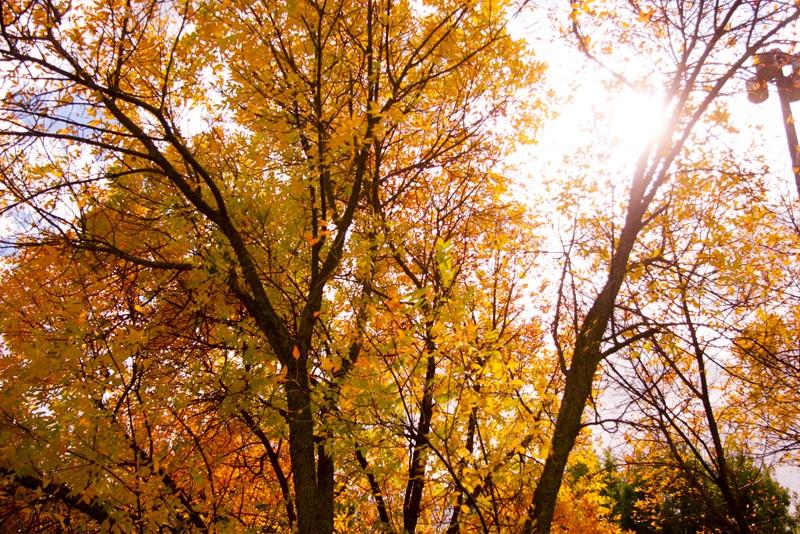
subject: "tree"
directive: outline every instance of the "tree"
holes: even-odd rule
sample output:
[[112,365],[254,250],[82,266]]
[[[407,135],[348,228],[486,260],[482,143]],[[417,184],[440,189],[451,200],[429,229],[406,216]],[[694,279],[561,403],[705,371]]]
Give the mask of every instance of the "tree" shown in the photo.
[[[574,323],[573,344],[565,352],[565,384],[551,441],[551,447],[527,514],[524,532],[549,532],[558,492],[570,452],[582,427],[582,416],[601,362],[615,350],[646,334],[648,328],[628,329],[617,336],[610,328],[620,290],[627,278],[641,232],[651,223],[662,207],[663,189],[680,172],[693,132],[706,114],[713,120],[714,105],[743,66],[751,60],[754,53],[780,39],[800,14],[796,5],[766,2],[745,2],[735,0],[715,2],[656,1],[622,4],[618,10],[596,8],[592,2],[572,2],[573,29],[580,47],[591,57],[595,58],[591,42],[609,44],[633,42],[648,59],[648,75],[661,83],[664,106],[671,114],[670,120],[659,137],[648,144],[639,156],[633,173],[621,223],[612,227],[610,253],[601,259],[607,275]],[[593,28],[610,28],[607,38],[594,35],[592,41],[587,38],[587,23]],[[618,78],[632,84],[611,65],[610,69]]]
[[[675,193],[643,239],[652,258],[633,267],[623,303],[629,320],[650,325],[655,331],[608,361],[613,389],[626,392],[630,399],[620,420],[666,455],[685,470],[683,477],[699,488],[712,483],[725,504],[722,510],[708,503],[705,512],[716,511],[717,523],[730,532],[749,532],[752,528],[746,518],[746,490],[743,494],[727,461],[733,449],[743,456],[765,455],[770,439],[746,420],[750,417],[729,392],[751,387],[752,379],[738,371],[734,343],[742,324],[763,312],[786,304],[774,299],[783,289],[783,262],[766,243],[779,242],[788,237],[768,207],[760,177],[722,161],[722,171],[712,179],[705,174],[708,164],[675,179]],[[677,194],[685,181],[691,184],[692,197]]]
[[[660,532],[670,533],[709,532],[728,532],[717,519],[721,510],[726,510],[725,500],[715,482],[700,474],[704,471],[699,464],[690,460],[702,482],[699,488],[690,479],[685,477],[685,471],[670,458],[663,458],[655,451],[642,451],[642,455],[622,471],[617,470],[611,457],[607,458],[605,479],[606,493],[612,500],[616,519],[620,526],[637,533]],[[789,492],[775,481],[767,469],[760,468],[744,456],[735,455],[728,459],[731,467],[733,485],[744,490],[747,496],[746,519],[753,531],[761,533],[781,533],[794,532],[798,522],[790,513]]]
[[[355,451],[362,468],[366,457],[348,430],[346,388],[361,359],[379,301],[390,311],[399,301],[384,263],[403,265],[405,252],[392,249],[392,218],[413,204],[409,199],[454,173],[462,175],[466,197],[485,194],[484,180],[506,143],[495,124],[504,113],[527,121],[524,110],[510,110],[519,89],[533,83],[541,70],[505,32],[505,4],[444,2],[423,6],[408,2],[291,2],[281,6],[243,2],[41,2],[3,2],[0,53],[4,60],[2,195],[15,228],[3,300],[3,474],[33,508],[39,495],[57,504],[52,514],[65,507],[84,512],[82,521],[125,530],[235,528],[297,529],[309,533],[332,532],[338,514],[336,479]],[[444,270],[427,262],[447,248],[445,235],[440,242],[426,241],[421,269],[406,273],[424,280],[416,289],[435,288],[445,300]],[[425,462],[415,459],[409,472],[406,527],[414,530]],[[425,444],[432,395],[426,391],[415,409],[415,451]],[[428,316],[438,313],[434,298],[423,305]],[[435,323],[421,321],[429,340]]]
[[[762,310],[737,331],[732,350],[736,357],[735,374],[746,378],[746,387],[739,387],[733,401],[749,407],[746,423],[758,434],[766,436],[768,450],[779,456],[791,459],[800,448],[800,431],[798,427],[797,400],[797,329],[792,326],[796,322],[798,308],[791,288],[797,278],[790,263],[788,271],[789,285],[781,295],[786,298],[775,301],[776,307]],[[790,247],[797,246],[791,241],[785,243]]]
[[[581,474],[585,406],[594,402],[595,375],[611,356],[650,347],[657,356],[648,371],[677,367],[686,386],[717,354],[687,333],[703,321],[692,301],[709,297],[719,285],[697,266],[709,258],[677,249],[660,272],[659,231],[712,250],[682,225],[696,213],[691,202],[701,167],[720,164],[692,137],[700,127],[711,129],[726,114],[720,100],[754,53],[784,38],[800,15],[796,2],[627,2],[616,12],[573,1],[574,36],[588,57],[596,57],[585,32],[594,25],[610,29],[611,44],[633,42],[647,57],[672,117],[662,136],[648,145],[636,164],[621,216],[580,212],[565,251],[555,302],[545,300],[549,272],[538,259],[537,223],[513,197],[503,160],[538,119],[537,84],[544,69],[505,27],[517,4],[491,1],[309,0],[285,3],[213,2],[9,0],[0,4],[0,53],[3,59],[0,197],[8,226],[0,300],[0,471],[2,495],[14,528],[135,531],[250,530],[314,533],[341,531],[539,531],[564,527],[609,531],[595,479]],[[721,465],[711,473],[729,509],[745,507],[715,422],[722,419],[707,386],[693,389],[711,436],[713,455],[694,455]],[[784,340],[760,343],[760,322],[749,315],[746,328],[724,330],[748,363],[791,382],[787,364],[760,366],[786,353]],[[662,314],[652,318],[633,291],[647,280],[655,285],[644,294]],[[684,287],[657,293],[677,275],[700,283],[697,296]],[[748,178],[725,160],[720,169],[737,187]],[[543,316],[553,311],[552,345],[543,341]],[[564,513],[574,499],[588,505],[580,517]],[[524,284],[539,271],[533,298]],[[736,275],[738,267],[712,257]]]

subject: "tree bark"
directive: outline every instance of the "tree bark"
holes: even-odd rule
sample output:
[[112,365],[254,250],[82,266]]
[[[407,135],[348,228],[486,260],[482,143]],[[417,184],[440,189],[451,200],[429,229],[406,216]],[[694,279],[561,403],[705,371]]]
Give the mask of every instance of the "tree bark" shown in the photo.
[[[324,455],[319,467],[316,457],[314,438],[314,427],[311,408],[310,387],[304,365],[300,361],[289,365],[286,377],[285,389],[287,398],[290,453],[295,494],[295,504],[297,515],[298,533],[303,534],[328,534],[333,532],[333,469],[332,460]],[[318,480],[318,471],[322,476],[322,480]]]
[[592,388],[594,377],[603,358],[600,346],[613,312],[615,302],[624,278],[629,258],[637,236],[642,227],[642,217],[646,207],[642,202],[644,187],[643,176],[639,175],[632,188],[625,225],[621,233],[618,246],[612,255],[610,271],[606,282],[583,321],[578,333],[572,360],[566,375],[565,390],[560,404],[550,450],[536,488],[523,528],[525,534],[549,534],[558,495],[567,461],[581,428],[581,418]]
[[[427,445],[426,437],[430,431],[432,417],[433,399],[433,381],[435,374],[436,364],[433,354],[428,355],[423,396],[420,406],[420,415],[415,433],[411,464],[409,470],[409,478],[406,488],[403,510],[404,533],[414,534],[421,511],[421,503],[424,486],[424,474],[426,462],[424,456],[424,449]],[[436,347],[428,346],[429,351]],[[433,345],[429,340],[428,345]]]

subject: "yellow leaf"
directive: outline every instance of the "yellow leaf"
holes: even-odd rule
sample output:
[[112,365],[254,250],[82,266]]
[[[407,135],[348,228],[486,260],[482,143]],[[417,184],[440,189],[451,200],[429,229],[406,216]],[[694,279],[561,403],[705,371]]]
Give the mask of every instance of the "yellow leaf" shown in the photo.
[[300,351],[299,347],[295,345],[292,349],[292,356],[295,360],[299,359],[301,354]]

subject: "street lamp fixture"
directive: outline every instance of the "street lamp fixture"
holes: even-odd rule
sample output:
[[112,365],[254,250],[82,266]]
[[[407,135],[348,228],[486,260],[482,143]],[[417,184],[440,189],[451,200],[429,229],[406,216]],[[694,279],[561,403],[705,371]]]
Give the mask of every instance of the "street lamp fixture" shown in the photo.
[[[800,100],[800,54],[790,54],[777,50],[774,50],[754,55],[754,61],[756,68],[756,75],[745,83],[749,101],[757,104],[766,101],[768,97],[768,85],[771,81],[777,88],[784,120],[784,125],[798,196],[800,196],[800,149],[790,103]],[[785,72],[786,66],[790,66],[790,73]]]

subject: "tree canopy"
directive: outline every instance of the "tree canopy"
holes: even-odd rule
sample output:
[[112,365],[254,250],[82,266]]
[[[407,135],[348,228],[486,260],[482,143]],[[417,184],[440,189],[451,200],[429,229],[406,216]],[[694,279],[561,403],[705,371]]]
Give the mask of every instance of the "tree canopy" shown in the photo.
[[[553,172],[531,155],[524,166],[513,165],[526,144],[542,137],[565,94],[552,93],[537,27],[556,13],[532,1],[297,0],[286,2],[124,0],[6,0],[0,4],[0,211],[2,222],[0,324],[0,529],[31,532],[448,532],[621,532],[639,520],[667,527],[672,508],[698,502],[724,532],[764,532],[764,520],[787,504],[787,493],[769,477],[770,461],[797,462],[800,439],[797,404],[798,247],[797,200],[779,195],[769,160],[732,148],[739,127],[731,103],[763,50],[795,46],[800,8],[795,2],[658,0],[635,2],[565,1],[565,24],[555,46],[572,47],[586,67],[605,73],[609,94],[618,86],[645,88],[660,99],[668,119],[638,154],[620,154],[611,142],[588,138]],[[633,474],[621,479],[599,460],[592,440],[600,435],[620,442]]]

